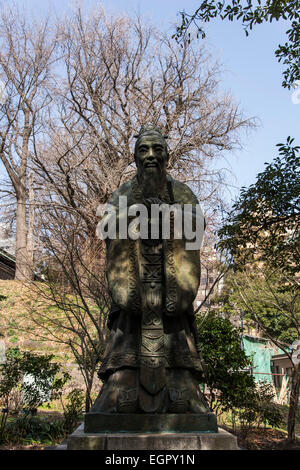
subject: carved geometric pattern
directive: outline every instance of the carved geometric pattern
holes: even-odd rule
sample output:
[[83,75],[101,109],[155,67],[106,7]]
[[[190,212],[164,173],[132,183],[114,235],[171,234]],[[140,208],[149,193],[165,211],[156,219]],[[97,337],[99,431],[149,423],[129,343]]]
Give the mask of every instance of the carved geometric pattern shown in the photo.
[[188,389],[180,389],[170,388],[169,390],[169,394],[171,401],[175,402],[182,401],[187,399],[187,395]]
[[136,314],[140,309],[140,297],[138,291],[138,268],[137,245],[134,240],[129,240],[129,262],[130,260],[129,267],[128,278],[129,302],[132,310]]
[[112,354],[107,358],[105,358],[100,367],[99,373],[102,374],[109,370],[115,370],[121,367],[133,367],[138,368],[141,364],[151,367],[159,367],[163,366],[167,368],[183,368],[192,369],[198,372],[202,372],[202,365],[200,359],[194,356],[178,354],[174,356],[167,355],[158,357],[141,355],[137,352],[131,352],[133,353],[117,354]]
[[174,251],[173,240],[165,240],[165,248],[166,270],[166,307],[167,311],[171,313],[176,310],[177,298],[177,289],[176,274],[176,270],[174,260]]
[[161,264],[157,265],[151,265],[147,263],[144,262],[144,259],[142,263],[143,267],[143,282],[161,282],[162,276],[162,266]]
[[143,332],[142,336],[142,354],[144,351],[143,352],[144,349],[148,350],[146,352],[154,353],[159,351],[159,350],[163,349],[164,345],[164,338],[163,333],[162,335],[160,331],[158,334],[154,334],[154,335],[148,332],[148,333]]
[[133,388],[135,389],[119,389],[118,396],[118,397],[120,404],[130,402],[136,401],[137,399],[138,393],[137,388]]
[[148,253],[145,253],[143,249],[143,258],[142,263],[147,265],[148,264],[152,266],[160,266],[162,261],[162,254],[154,254],[152,255]]
[[149,312],[145,312],[143,316],[142,325],[149,327],[151,326],[155,327],[162,326],[162,320],[160,314],[156,311],[147,311]]
[[[164,240],[164,255],[166,267],[166,309],[169,313],[173,313],[176,309],[177,299],[177,293],[176,272],[174,260],[174,249],[173,240],[172,239],[168,240]],[[131,186],[135,202],[142,203],[143,201],[143,197],[141,189],[136,176],[131,180]],[[166,187],[165,193],[163,194],[162,199],[163,202],[171,204],[173,203],[172,189]],[[174,232],[174,221],[173,212],[171,212],[170,217],[170,233],[173,234]],[[147,251],[147,247],[143,247],[143,251]],[[168,182],[170,187],[172,186],[172,182]],[[149,253],[145,253],[147,257]]]

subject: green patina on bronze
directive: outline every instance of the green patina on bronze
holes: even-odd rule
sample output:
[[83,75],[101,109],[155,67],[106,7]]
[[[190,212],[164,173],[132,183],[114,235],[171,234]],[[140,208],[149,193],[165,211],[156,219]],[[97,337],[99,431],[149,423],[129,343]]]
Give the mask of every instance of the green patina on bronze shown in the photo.
[[[166,283],[166,308],[170,313],[179,314],[188,310],[196,296],[199,285],[200,275],[200,256],[198,250],[185,250],[186,239],[179,239],[163,240],[164,248],[164,267]],[[141,253],[141,240],[118,239],[109,241],[107,252],[107,277],[114,302],[123,309],[131,312],[139,311],[141,299],[138,270],[140,265]],[[128,206],[138,203],[143,203],[142,199],[135,197],[133,188],[138,184],[136,175],[133,179],[121,186],[118,190],[114,192],[109,202],[118,212],[119,196],[127,196]],[[167,180],[172,186],[176,203],[197,205],[198,200],[189,188],[184,184],[175,180],[167,174]],[[166,196],[161,199],[165,203],[169,202]]]
[[[174,219],[170,216],[170,238],[153,240],[114,239],[107,240],[107,278],[113,302],[108,321],[110,333],[103,361],[99,370],[99,375],[104,384],[92,409],[94,423],[95,414],[125,413],[146,414],[164,413],[173,415],[178,413],[207,414],[209,410],[199,387],[203,365],[196,332],[193,304],[200,283],[200,250],[186,250],[184,238],[176,239],[172,236]],[[124,216],[128,227],[129,222],[126,211],[119,211],[119,196],[127,196],[128,207],[140,203],[150,206],[152,203],[191,204],[194,208],[199,202],[189,187],[174,179],[165,172],[169,156],[165,140],[158,129],[151,126],[141,128],[135,148],[135,157],[138,171],[136,176],[124,184],[112,194],[109,204],[114,206],[118,214],[117,233]],[[216,423],[211,417],[210,421],[201,419],[201,431],[205,431],[203,423],[214,422],[210,429],[215,431]]]

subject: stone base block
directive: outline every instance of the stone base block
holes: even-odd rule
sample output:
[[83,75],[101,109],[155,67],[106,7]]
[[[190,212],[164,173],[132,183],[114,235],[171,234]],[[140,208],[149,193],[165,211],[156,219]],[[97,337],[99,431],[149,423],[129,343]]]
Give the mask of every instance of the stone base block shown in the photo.
[[69,436],[67,446],[67,450],[129,450],[133,451],[138,450],[229,450],[238,450],[237,441],[236,437],[224,430],[219,428],[217,433],[209,432],[169,433],[168,432],[152,433],[85,433],[83,423],[74,433]]
[[84,432],[89,433],[117,433],[121,432],[142,434],[145,433],[155,433],[166,432],[170,433],[199,432],[212,432],[216,433],[218,429],[217,424],[217,419],[215,414],[211,412],[194,414],[174,414],[170,413],[162,414],[138,413],[126,414],[90,412],[85,415]]

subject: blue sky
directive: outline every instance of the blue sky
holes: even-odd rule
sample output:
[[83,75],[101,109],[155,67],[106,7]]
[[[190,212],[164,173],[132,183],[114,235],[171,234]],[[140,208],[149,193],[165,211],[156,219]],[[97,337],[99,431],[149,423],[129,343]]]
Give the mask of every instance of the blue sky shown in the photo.
[[[247,38],[240,23],[217,20],[205,25],[207,37],[205,41],[213,54],[223,65],[224,71],[220,88],[230,92],[248,117],[253,116],[259,118],[259,128],[242,137],[243,149],[226,155],[226,164],[231,170],[235,176],[234,184],[238,187],[247,186],[255,181],[256,174],[264,169],[264,162],[270,162],[276,154],[276,143],[285,141],[287,136],[293,136],[299,145],[299,129],[300,105],[293,104],[291,97],[293,92],[281,87],[283,67],[277,62],[274,52],[279,43],[285,43],[285,32],[288,27],[288,22],[281,22],[256,26]],[[156,27],[172,34],[172,26],[181,20],[177,13],[184,8],[188,12],[193,12],[200,3],[200,0],[101,0],[105,9],[114,13],[126,12],[131,13],[137,12],[143,17],[152,21]],[[79,0],[75,1],[65,0],[16,0],[17,5],[24,5],[37,16],[46,12],[49,7],[60,15],[70,10],[74,4],[79,4],[83,7],[98,3],[97,0]]]

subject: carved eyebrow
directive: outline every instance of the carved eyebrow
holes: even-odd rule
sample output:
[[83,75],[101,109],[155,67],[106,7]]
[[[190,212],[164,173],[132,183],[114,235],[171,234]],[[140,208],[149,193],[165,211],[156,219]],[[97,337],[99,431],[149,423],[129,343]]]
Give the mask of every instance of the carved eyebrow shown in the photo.
[[138,146],[139,150],[141,148],[146,148],[150,147],[146,144],[142,144]]
[[[139,152],[141,150],[147,150],[150,146],[150,145],[146,143],[143,143],[139,145],[138,148]],[[163,150],[163,148],[164,148],[162,144],[158,143],[154,143],[152,146],[154,147],[152,148]]]
[[[138,146],[139,150],[141,148],[149,148],[149,145],[145,143],[142,144]],[[159,143],[155,143],[151,146],[156,147],[163,148],[163,145]]]

